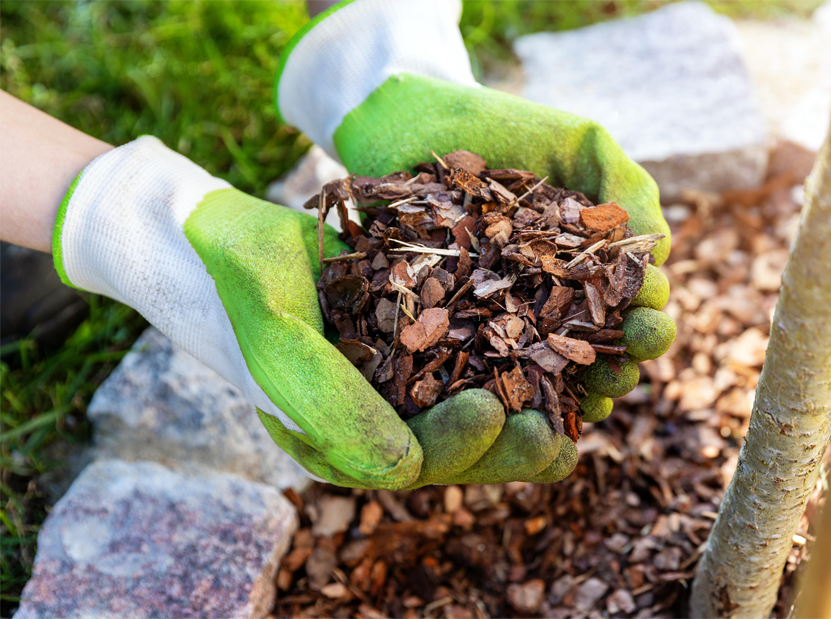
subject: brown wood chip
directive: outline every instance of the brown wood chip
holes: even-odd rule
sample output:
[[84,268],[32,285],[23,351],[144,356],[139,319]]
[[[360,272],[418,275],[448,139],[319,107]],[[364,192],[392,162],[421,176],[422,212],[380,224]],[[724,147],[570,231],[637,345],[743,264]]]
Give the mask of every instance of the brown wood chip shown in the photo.
[[587,229],[594,231],[608,231],[628,221],[630,218],[628,213],[614,202],[610,202],[589,208],[585,208],[580,211],[580,220]]
[[441,392],[444,386],[442,382],[435,379],[430,372],[422,380],[415,382],[410,392],[410,395],[417,406],[423,408],[432,406]]
[[401,332],[400,340],[410,353],[421,352],[434,345],[447,333],[449,326],[449,318],[447,309],[437,308],[425,309],[418,317],[416,322],[404,328]]
[[420,295],[423,306],[428,309],[435,307],[444,297],[445,293],[445,290],[441,283],[435,278],[431,277],[426,279],[420,291]]
[[588,342],[554,334],[549,334],[547,340],[548,345],[555,351],[570,360],[582,365],[588,365],[594,362],[596,357],[595,351]]
[[509,372],[506,372],[501,375],[502,384],[511,410],[518,412],[522,409],[524,403],[532,399],[534,395],[534,391],[531,385],[525,378],[521,368],[517,366]]

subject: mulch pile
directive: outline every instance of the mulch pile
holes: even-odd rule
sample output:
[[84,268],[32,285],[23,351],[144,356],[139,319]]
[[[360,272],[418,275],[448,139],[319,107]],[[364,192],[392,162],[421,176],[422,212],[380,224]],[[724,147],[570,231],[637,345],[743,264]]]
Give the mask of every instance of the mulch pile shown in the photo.
[[[349,490],[316,483],[303,496],[287,493],[301,514],[301,526],[279,572],[275,617],[495,617],[518,616],[573,617],[684,617],[692,576],[725,489],[734,471],[765,352],[770,321],[789,244],[797,228],[801,183],[810,168],[811,156],[785,144],[773,151],[768,181],[760,189],[719,195],[688,193],[684,202],[665,209],[673,231],[673,253],[664,270],[672,284],[672,299],[667,309],[679,326],[678,340],[663,358],[641,364],[642,382],[632,393],[616,402],[610,419],[587,428],[579,444],[581,455],[576,472],[559,484],[511,483],[497,486],[431,487],[411,492]],[[822,505],[821,479],[803,518],[783,577],[776,617],[789,615],[795,573],[807,556],[806,540],[812,540],[810,524]]]
[[[614,202],[595,205],[579,192],[552,187],[530,172],[513,169],[488,169],[480,155],[459,150],[415,166],[416,176],[402,171],[379,178],[353,176],[329,183],[305,205],[318,208],[321,223],[330,208],[338,208],[343,231],[341,236],[354,251],[327,258],[318,287],[323,316],[341,333],[337,347],[405,419],[468,388],[484,388],[500,398],[506,410],[518,412],[527,406],[545,412],[553,428],[576,442],[583,427],[579,404],[586,392],[580,381],[580,369],[594,362],[602,354],[619,373],[627,346],[615,343],[623,336],[621,313],[641,289],[651,250],[663,235],[633,236],[627,225],[629,214]],[[354,201],[365,215],[362,227],[347,217],[346,202]]]

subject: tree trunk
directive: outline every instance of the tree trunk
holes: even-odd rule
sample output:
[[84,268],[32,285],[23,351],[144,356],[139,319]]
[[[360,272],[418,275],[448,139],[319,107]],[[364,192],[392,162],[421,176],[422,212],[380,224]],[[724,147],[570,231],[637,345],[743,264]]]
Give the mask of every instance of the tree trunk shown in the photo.
[[819,524],[816,528],[817,534],[816,540],[810,547],[810,560],[807,565],[807,569],[798,583],[799,587],[796,608],[796,619],[815,619],[819,617],[831,617],[831,589],[828,578],[831,573],[831,502],[826,498]]
[[727,490],[696,573],[691,596],[691,617],[743,617],[758,619],[767,617],[775,603],[781,576],[798,522],[817,480],[820,464],[831,434],[831,132],[806,183],[806,201],[802,211],[798,235],[792,247],[771,328],[771,335],[749,426],[734,476]]

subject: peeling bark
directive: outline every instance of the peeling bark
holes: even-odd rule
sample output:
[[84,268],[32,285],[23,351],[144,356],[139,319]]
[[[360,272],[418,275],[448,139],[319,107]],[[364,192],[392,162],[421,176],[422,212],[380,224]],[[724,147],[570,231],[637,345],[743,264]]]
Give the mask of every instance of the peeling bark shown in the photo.
[[767,617],[775,603],[781,576],[798,523],[819,473],[820,464],[831,434],[831,136],[830,132],[806,185],[806,202],[802,211],[798,235],[792,247],[772,325],[770,339],[745,442],[742,447],[736,472],[729,486],[696,573],[691,598],[691,617],[744,617],[756,619]]

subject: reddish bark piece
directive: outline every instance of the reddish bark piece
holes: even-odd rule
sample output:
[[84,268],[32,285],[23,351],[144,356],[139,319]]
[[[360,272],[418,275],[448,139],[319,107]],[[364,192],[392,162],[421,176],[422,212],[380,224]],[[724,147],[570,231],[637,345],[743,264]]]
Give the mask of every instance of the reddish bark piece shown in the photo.
[[508,185],[513,185],[512,181],[520,181],[520,184],[524,184],[527,182],[532,181],[535,177],[534,173],[527,171],[512,169],[491,169],[484,172],[482,176],[495,179]]
[[453,172],[451,179],[453,185],[474,196],[489,201],[493,199],[491,192],[487,184],[469,172],[461,168],[456,168]]
[[393,363],[393,392],[398,406],[403,405],[406,392],[406,384],[412,374],[413,368],[413,359],[411,355],[404,354],[396,357]]
[[433,345],[447,333],[449,326],[449,318],[447,309],[437,308],[423,310],[416,322],[404,328],[401,332],[400,340],[410,353],[421,352]]
[[583,365],[588,365],[595,362],[596,354],[590,343],[585,341],[558,335],[552,333],[548,335],[547,342],[553,350],[570,360]]
[[614,329],[601,329],[601,330],[586,337],[587,341],[594,343],[601,343],[610,341],[621,338],[625,335],[623,331]]
[[537,317],[541,318],[546,316],[556,309],[562,314],[571,304],[574,297],[574,289],[562,286],[556,286],[552,288],[547,300],[542,306],[540,310],[537,314]]
[[517,366],[514,369],[501,375],[501,379],[505,394],[511,410],[518,412],[522,409],[524,403],[532,399],[534,395],[534,390],[530,383],[526,380],[522,371],[521,367]]
[[468,250],[472,248],[471,235],[475,235],[476,228],[477,226],[476,221],[472,216],[467,216],[460,221],[450,230],[457,245],[461,248]]
[[544,255],[539,257],[542,263],[542,270],[561,278],[569,278],[571,275],[571,271],[566,266],[568,263],[564,260],[556,258],[552,256]]
[[407,288],[411,288],[415,286],[416,282],[412,268],[404,259],[394,265],[392,268],[390,276],[390,281]]
[[559,209],[562,222],[566,224],[576,224],[580,219],[580,213],[585,207],[574,199],[569,197],[564,200]]
[[441,283],[436,279],[430,276],[424,283],[420,291],[420,295],[423,307],[429,309],[434,307],[444,298],[445,290]]
[[525,328],[525,321],[518,317],[507,313],[503,313],[496,317],[492,323],[501,329],[500,335],[516,340],[521,335]]
[[553,350],[546,342],[540,342],[533,344],[530,348],[530,358],[538,365],[548,372],[555,374],[559,374],[567,365],[569,361],[566,357]]
[[486,308],[472,308],[474,309],[462,310],[455,313],[454,317],[459,319],[476,318],[488,318],[492,316],[493,312]]
[[385,298],[380,298],[375,311],[378,327],[383,333],[392,333],[395,325],[395,319],[397,308],[396,303]]
[[581,222],[588,230],[606,232],[628,221],[630,217],[628,213],[614,202],[598,205],[594,207],[582,209],[579,214]]
[[628,345],[613,345],[592,343],[591,346],[596,352],[608,354],[622,354],[628,349]]
[[454,273],[454,276],[458,281],[470,275],[472,268],[472,261],[469,253],[465,247],[460,247],[460,255],[458,264]]
[[554,430],[560,435],[564,435],[564,426],[559,403],[559,397],[556,388],[548,377],[542,376],[540,379],[540,386],[543,393],[544,408],[547,414],[549,423]]
[[603,298],[603,294],[596,280],[588,280],[583,282],[583,285],[593,323],[599,327],[605,326],[606,316],[605,306]]
[[440,348],[438,350],[438,355],[424,366],[412,379],[419,379],[427,374],[435,371],[450,357],[451,353],[450,349]]
[[486,168],[486,162],[480,155],[464,150],[458,150],[447,154],[442,157],[451,170],[453,169],[460,168],[476,176],[480,175]]
[[569,412],[562,415],[565,436],[566,436],[574,442],[577,442],[580,434],[577,427],[578,417],[575,412]]
[[545,582],[540,579],[535,579],[521,585],[512,584],[508,587],[507,594],[508,600],[511,606],[517,611],[524,614],[531,614],[536,612],[541,604],[544,597],[545,589]]
[[459,380],[460,376],[466,365],[470,356],[468,352],[460,351],[457,356],[453,371],[448,381],[448,385],[452,385],[454,383]]
[[510,204],[516,202],[517,196],[497,181],[491,178],[487,179],[487,181],[491,192],[498,202],[505,204]]
[[410,392],[410,394],[415,404],[422,408],[432,406],[441,392],[444,386],[442,382],[435,379],[430,372],[421,380],[415,382]]
[[622,371],[622,366],[621,368],[620,362],[617,356],[610,355],[606,357],[608,365],[612,371],[615,375],[619,375]]
[[506,244],[508,241],[513,230],[512,222],[506,218],[498,220],[488,226],[485,231],[485,235],[490,239],[496,240],[502,244]]
[[358,340],[352,340],[341,338],[335,347],[354,365],[359,365],[362,363],[370,360],[377,351],[373,348]]
[[335,279],[326,283],[324,290],[328,304],[331,309],[342,309],[352,314],[358,314],[369,298],[368,290],[369,288],[369,282],[363,277],[350,275],[345,277]]

